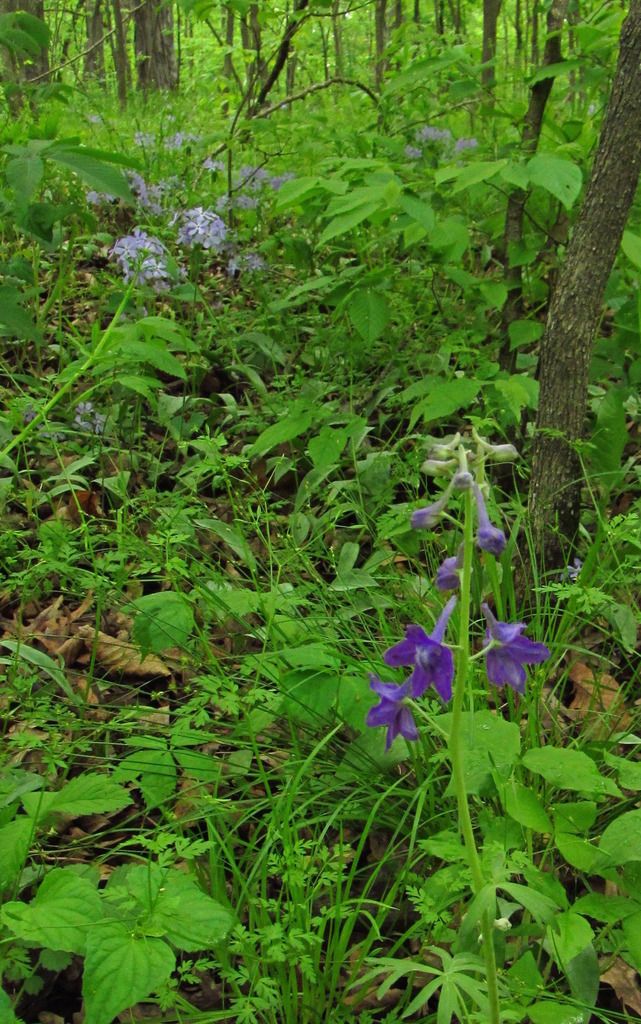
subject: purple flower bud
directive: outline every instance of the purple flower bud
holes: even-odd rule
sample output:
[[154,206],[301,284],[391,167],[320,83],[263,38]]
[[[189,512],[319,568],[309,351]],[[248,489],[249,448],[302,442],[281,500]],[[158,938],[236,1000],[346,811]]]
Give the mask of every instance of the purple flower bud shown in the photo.
[[411,526],[415,529],[430,528],[435,525],[443,512],[446,506],[450,493],[450,488],[435,502],[425,507],[416,510],[412,513],[411,520]]
[[460,152],[465,150],[477,148],[478,146],[478,142],[476,138],[470,137],[472,138],[461,138],[456,141],[454,148],[456,152]]
[[454,489],[463,491],[471,489],[474,484],[474,476],[467,470],[458,470],[454,475],[452,479],[452,485]]
[[519,453],[513,444],[498,444],[496,445],[490,445],[486,446],[486,452],[488,457],[499,462],[506,462],[518,459]]
[[456,463],[455,458],[443,459],[438,458],[436,459],[429,458],[421,466],[421,470],[427,474],[432,476],[449,475],[451,469]]
[[492,524],[489,518],[482,493],[478,485],[474,485],[474,492],[477,504],[478,520],[478,527],[476,541],[479,548],[492,554],[496,557],[500,556],[505,548],[507,542],[504,533]]
[[438,590],[443,591],[455,590],[459,589],[460,583],[459,573],[461,566],[459,556],[453,556],[445,559],[438,569],[435,579],[435,585]]
[[422,150],[419,148],[411,145],[407,145],[404,151],[407,158],[411,160],[416,160],[420,159],[423,155]]

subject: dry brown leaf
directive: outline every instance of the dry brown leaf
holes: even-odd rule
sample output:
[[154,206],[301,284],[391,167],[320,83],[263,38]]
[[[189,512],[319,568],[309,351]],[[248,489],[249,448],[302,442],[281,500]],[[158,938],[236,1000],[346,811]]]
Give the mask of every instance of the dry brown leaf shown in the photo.
[[584,734],[593,739],[605,739],[614,732],[625,731],[631,728],[631,719],[625,708],[623,696],[618,683],[614,677],[606,673],[596,675],[585,663],[577,662],[570,668],[569,676],[575,687],[575,693],[568,710],[574,713],[572,717],[582,723]]
[[140,677],[160,676],[165,678],[170,677],[171,673],[169,669],[162,660],[154,655],[150,655],[142,658],[137,648],[133,644],[112,637],[88,625],[80,627],[78,634],[84,641],[88,650],[95,653],[96,661],[110,673],[118,673]]
[[601,975],[601,981],[611,986],[624,1006],[641,1015],[641,991],[636,970],[620,958],[617,959],[607,972]]

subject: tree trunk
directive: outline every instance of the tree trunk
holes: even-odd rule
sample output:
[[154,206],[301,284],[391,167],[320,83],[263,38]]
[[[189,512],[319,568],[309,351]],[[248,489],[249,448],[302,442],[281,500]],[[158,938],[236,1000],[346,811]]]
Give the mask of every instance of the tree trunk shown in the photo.
[[387,41],[387,0],[376,0],[375,9],[375,46],[376,50],[375,63],[375,81],[377,89],[380,90],[386,70],[385,52]]
[[234,78],[233,49],[235,20],[233,8],[229,7],[225,13],[225,46],[226,46],[223,64],[223,74],[230,80]]
[[443,35],[445,30],[444,21],[444,9],[443,0],[434,0],[435,32],[436,30],[437,35]]
[[537,66],[539,61],[539,37],[538,28],[539,24],[538,13],[538,0],[533,0],[532,6],[531,27],[531,61],[533,66]]
[[403,0],[395,0],[394,17],[394,25],[395,29],[399,29],[402,25],[404,21],[404,9]]
[[342,16],[340,13],[340,0],[334,0],[332,8],[332,26],[334,45],[334,61],[335,75],[339,77],[344,77],[344,57],[343,46],[342,23]]
[[[29,81],[46,78],[49,72],[49,61],[48,50],[45,46],[37,54],[20,56],[12,55],[10,60],[11,70],[11,78],[17,82],[22,81]],[[23,11],[46,22],[44,7],[44,0],[3,0],[0,4],[0,12],[8,14]]]
[[483,22],[482,55],[481,83],[484,90],[492,91],[495,83],[495,72],[494,63],[496,52],[497,30],[498,19],[501,7],[501,0],[483,0]]
[[579,524],[581,484],[581,470],[574,444],[583,437],[592,346],[601,315],[604,292],[637,187],[641,166],[641,133],[637,130],[641,119],[641,0],[631,0],[629,13],[622,27],[619,55],[611,93],[586,194],[551,301],[539,359],[540,392],[529,497],[529,508],[536,551],[544,568],[560,567],[564,540],[572,542]]
[[[505,269],[505,280],[508,290],[508,296],[503,309],[501,326],[502,344],[499,356],[500,367],[510,373],[514,372],[516,364],[516,352],[510,348],[509,329],[512,324],[523,316],[522,267],[511,263],[510,250],[522,241],[524,214],[528,194],[524,189],[516,188],[509,193],[504,232],[502,261]],[[522,130],[520,153],[528,157],[536,153],[545,110],[554,82],[554,77],[539,80],[531,87],[529,103]],[[562,62],[561,33],[569,0],[553,0],[547,16],[547,35],[543,63],[544,68]]]
[[272,66],[267,75],[257,97],[255,104],[250,112],[255,113],[264,103],[271,90],[276,83],[285,65],[289,55],[293,39],[300,26],[303,13],[309,5],[309,0],[295,0],[293,14],[286,24],[285,29]]
[[148,0],[143,6],[134,12],[134,43],[136,58],[138,86],[142,91],[157,90],[176,90],[178,83],[174,44],[172,4],[163,0]]
[[87,51],[85,55],[84,72],[86,77],[92,77],[103,83],[105,79],[104,44],[105,25],[103,15],[102,0],[94,0],[87,8],[86,22]]
[[420,24],[420,0],[414,0],[413,19],[416,25]]
[[127,90],[130,73],[126,44],[126,38],[120,0],[112,0],[112,8],[114,19],[115,35],[114,58],[119,106],[123,111],[127,104]]

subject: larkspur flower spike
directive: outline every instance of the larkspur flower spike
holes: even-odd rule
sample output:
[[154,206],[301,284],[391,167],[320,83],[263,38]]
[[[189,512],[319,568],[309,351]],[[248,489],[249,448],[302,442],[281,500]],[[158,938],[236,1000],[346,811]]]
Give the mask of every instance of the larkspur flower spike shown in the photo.
[[384,682],[371,674],[370,679],[370,687],[380,698],[380,703],[372,708],[368,713],[366,720],[367,725],[372,727],[387,726],[386,745],[388,751],[397,735],[402,735],[405,739],[413,741],[418,738],[418,732],[410,708],[405,704],[406,698],[410,696],[411,688],[409,681],[402,685]]
[[486,668],[489,681],[496,686],[508,685],[521,694],[525,692],[526,673],[523,665],[538,664],[550,658],[550,652],[546,645],[529,639],[521,635],[527,626],[523,623],[504,623],[497,620],[485,602],[481,607],[487,623],[487,628],[485,638],[486,644],[494,644],[486,653]]
[[500,556],[505,548],[507,543],[505,534],[491,523],[480,487],[474,484],[474,492],[476,500],[478,517],[478,527],[476,541],[479,548],[492,554],[496,557]]
[[405,639],[388,649],[384,655],[384,662],[391,667],[408,666],[413,670],[407,682],[412,697],[416,698],[422,696],[431,684],[444,702],[451,699],[454,673],[453,656],[451,650],[442,642],[449,619],[456,604],[456,597],[452,597],[444,607],[432,631],[429,635],[418,625],[407,626]]

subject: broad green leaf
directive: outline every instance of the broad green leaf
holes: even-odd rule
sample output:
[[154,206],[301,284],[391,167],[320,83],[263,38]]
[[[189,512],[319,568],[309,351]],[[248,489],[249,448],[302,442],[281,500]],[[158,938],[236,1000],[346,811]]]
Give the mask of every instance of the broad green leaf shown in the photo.
[[599,961],[594,946],[590,943],[584,947],[581,951],[569,960],[565,961],[564,966],[565,975],[569,981],[572,994],[577,1001],[587,1006],[595,1006],[600,984],[600,972]]
[[626,415],[624,402],[628,395],[623,389],[611,387],[599,403],[595,425],[590,444],[589,458],[592,475],[598,478],[607,488],[615,483],[621,468],[622,455],[629,438],[626,428]]
[[633,609],[627,604],[615,602],[606,607],[602,613],[614,628],[623,648],[630,653],[634,652],[637,646],[638,624]]
[[500,173],[500,178],[508,184],[512,185],[519,189],[526,190],[530,182],[530,178],[527,169],[523,164],[509,161],[502,169]]
[[27,859],[35,830],[34,822],[26,816],[21,816],[0,828],[0,890],[6,889],[16,881]]
[[641,909],[624,919],[622,927],[627,947],[628,952],[637,971],[641,971]]
[[539,892],[531,886],[522,885],[518,883],[508,882],[502,882],[496,886],[506,893],[527,910],[538,920],[546,922],[555,917],[559,912],[559,908],[553,899],[543,893]]
[[493,382],[493,387],[499,395],[499,408],[507,407],[515,420],[519,420],[522,410],[527,407],[536,407],[538,398],[538,381],[523,375],[514,375],[505,379],[498,379]]
[[218,902],[207,895],[192,881],[180,872],[172,870],[163,877],[163,885],[153,906],[153,922],[173,945],[187,952],[195,952],[205,949],[210,949],[223,942],[235,923],[234,915]]
[[[516,723],[509,722],[487,710],[483,710],[476,712],[463,712],[461,730],[466,790],[470,794],[478,794],[489,791],[495,776],[506,778],[519,755],[520,747],[519,729]],[[452,713],[437,716],[436,722],[448,735],[451,725]],[[447,793],[453,793],[451,782]]]
[[71,169],[87,184],[93,188],[116,196],[126,201],[132,201],[132,194],[129,186],[122,172],[78,146],[66,149],[61,147],[50,150],[48,154],[50,159]]
[[541,338],[544,332],[544,325],[536,321],[530,320],[517,320],[508,325],[508,334],[510,341],[510,348],[513,349],[526,345],[530,345]]
[[168,802],[175,793],[177,776],[176,764],[170,751],[165,748],[155,750],[141,750],[122,759],[115,770],[116,778],[124,780],[138,780],[147,811],[151,810]]
[[604,756],[605,763],[616,770],[619,784],[621,788],[636,791],[641,790],[641,762],[619,757],[606,752]]
[[420,419],[426,424],[439,419],[444,419],[461,410],[467,408],[474,402],[482,385],[480,381],[470,380],[461,378],[447,381],[434,381],[434,391],[414,406],[410,418],[410,429],[412,429]]
[[263,430],[251,447],[249,453],[251,457],[262,456],[277,446],[292,440],[307,432],[315,418],[313,411],[306,407],[292,408],[282,419]]
[[59,950],[84,954],[88,933],[102,921],[103,913],[100,898],[94,885],[72,869],[54,868],[46,875],[31,903],[12,901],[5,904],[0,914],[3,922],[14,934],[29,944]]
[[68,782],[58,791],[24,794],[23,803],[28,814],[38,820],[47,815],[55,813],[77,817],[93,814],[115,812],[127,806],[133,801],[127,791],[107,775],[96,773],[83,773]]
[[532,789],[523,786],[513,781],[508,781],[503,788],[502,793],[503,805],[507,814],[521,825],[534,831],[551,834],[553,830],[552,824],[543,806]]
[[368,344],[373,344],[383,333],[390,320],[390,310],[385,296],[370,289],[356,291],[349,300],[348,309],[351,322],[362,339]]
[[550,1001],[538,1002],[529,1006],[527,1011],[528,1015],[527,1020],[533,1024],[587,1024],[587,1017],[574,1005]]
[[122,924],[115,922],[106,922],[90,931],[83,973],[84,1024],[111,1024],[116,1016],[159,990],[169,979],[175,967],[175,957],[169,946],[161,939],[149,937],[138,937]]
[[19,157],[8,162],[6,168],[6,176],[9,184],[24,203],[30,200],[41,182],[44,171],[44,163],[40,157],[34,154]]
[[621,246],[624,253],[637,270],[641,270],[641,237],[629,231],[624,231]]
[[285,714],[291,717],[293,721],[315,726],[326,725],[329,719],[334,717],[340,686],[340,679],[335,673],[329,673],[321,668],[298,669],[282,674],[278,685],[283,695],[282,708]]
[[275,204],[275,210],[280,211],[294,205],[298,204],[303,199],[318,191],[319,183],[319,178],[315,176],[297,178],[286,182],[282,185],[278,192]]
[[591,944],[594,938],[594,932],[587,920],[571,910],[563,912],[557,912],[553,920],[548,926],[546,935],[545,946],[562,969]]
[[4,1024],[24,1024],[23,1020],[16,1016],[14,1010],[13,1005],[8,995],[0,988],[0,1021]]
[[171,591],[161,591],[135,599],[127,608],[135,610],[135,616],[132,633],[133,641],[139,645],[144,656],[150,653],[158,653],[172,647],[185,647],[192,634],[194,625],[194,615],[192,605],[182,594]]
[[572,59],[550,64],[546,64],[535,71],[528,79],[528,83],[530,87],[538,82],[557,77],[570,72],[581,66],[581,62],[577,59]]
[[308,444],[308,452],[316,470],[324,471],[337,465],[349,438],[349,431],[348,427],[336,428],[325,425],[321,429],[318,435],[310,440]]
[[480,161],[469,164],[457,172],[450,190],[451,194],[456,194],[461,191],[488,180],[494,177],[506,164],[508,160],[503,159],[495,161]]
[[599,845],[600,852],[608,857],[609,863],[617,866],[641,860],[641,808],[620,815],[609,825],[604,830]]
[[371,200],[360,205],[355,209],[350,212],[334,218],[329,223],[323,231],[318,241],[319,246],[325,244],[331,240],[344,234],[353,229],[369,217],[380,208],[382,202]]
[[[164,373],[180,379],[185,380],[187,375],[182,363],[168,350],[165,342],[159,338],[149,338],[144,341],[129,339],[112,348],[106,355],[107,360],[116,360],[127,364],[136,363],[140,365],[147,363]],[[99,361],[97,367],[98,373],[102,369]]]
[[6,639],[0,640],[0,646],[4,646],[14,653],[16,657],[23,659],[30,664],[39,668],[52,678],[69,699],[75,704],[82,704],[83,702],[79,695],[75,693],[67,680],[64,672],[52,658],[46,654],[21,642]]
[[608,795],[621,796],[619,789],[613,781],[602,776],[593,760],[586,754],[580,751],[549,746],[530,750],[523,756],[523,764],[528,770],[540,775],[550,784],[557,788],[588,793],[596,795]]
[[480,283],[479,289],[486,303],[492,308],[501,309],[506,302],[508,291],[506,285],[500,282],[492,281],[485,281]]
[[31,340],[38,341],[42,340],[42,334],[34,322],[33,315],[22,305],[23,297],[20,291],[12,285],[0,286],[0,325],[4,326],[12,336],[22,340]]
[[432,231],[435,225],[435,215],[431,206],[427,203],[413,196],[407,194],[400,197],[399,203],[400,207],[407,215],[427,232]]
[[566,209],[571,209],[580,193],[582,185],[582,174],[580,168],[570,161],[547,153],[541,153],[533,157],[528,163],[527,168],[532,184],[543,188],[559,199]]
[[253,573],[256,569],[256,560],[248,541],[241,532],[239,527],[233,527],[221,520],[213,518],[195,520],[195,524],[198,528],[209,530],[232,549],[235,553],[248,567]]
[[596,846],[589,841],[577,835],[561,832],[555,836],[555,845],[562,857],[573,867],[582,872],[590,873],[597,870],[604,865],[604,858]]

